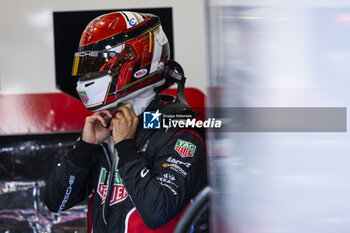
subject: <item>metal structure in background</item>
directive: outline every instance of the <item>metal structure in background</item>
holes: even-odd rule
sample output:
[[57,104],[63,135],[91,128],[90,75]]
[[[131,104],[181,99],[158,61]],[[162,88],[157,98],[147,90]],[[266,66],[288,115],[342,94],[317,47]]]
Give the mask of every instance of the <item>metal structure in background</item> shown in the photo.
[[[209,28],[208,33],[209,72],[208,107],[231,108],[245,108],[258,107],[287,108],[291,107],[310,108],[318,107],[325,108],[340,107],[349,108],[350,44],[350,4],[343,1],[259,1],[249,0],[242,1],[208,0]],[[296,134],[287,130],[283,132],[226,132],[214,131],[208,132],[210,182],[213,188],[211,216],[212,233],[308,233],[312,232],[325,233],[333,232],[345,233],[350,231],[350,185],[348,181],[350,174],[349,163],[350,140],[348,132],[309,132],[301,130]],[[208,116],[215,116],[215,111],[208,111]],[[235,119],[234,115],[222,121]],[[259,123],[264,127],[264,120]],[[271,115],[273,121],[278,119]]]
[[87,231],[86,223],[87,207],[85,202],[59,215],[49,211],[43,202],[43,197],[42,193],[45,185],[45,180],[49,175],[52,169],[56,164],[60,157],[69,151],[78,137],[79,133],[68,133],[64,134],[29,135],[17,136],[0,136],[0,232],[13,233],[32,233],[53,232],[57,233],[70,232],[82,233]]

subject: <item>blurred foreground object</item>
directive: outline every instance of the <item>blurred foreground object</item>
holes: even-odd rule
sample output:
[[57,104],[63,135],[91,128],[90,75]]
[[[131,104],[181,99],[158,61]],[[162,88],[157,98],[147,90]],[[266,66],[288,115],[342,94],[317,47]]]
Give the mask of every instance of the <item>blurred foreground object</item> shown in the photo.
[[[350,94],[348,90],[349,85],[350,35],[350,4],[343,1],[297,1],[240,1],[208,0],[209,21],[208,36],[209,40],[208,61],[209,72],[208,107],[207,117],[216,117],[218,107],[221,111],[231,108],[258,108],[289,109],[295,107],[309,109],[316,107],[330,109],[340,107],[345,110],[340,118],[345,127],[342,132],[336,130],[312,132],[302,128],[296,133],[287,125],[280,125],[285,130],[270,132],[259,131],[233,132],[212,131],[208,133],[210,182],[213,189],[211,215],[211,232],[260,233],[309,233],[350,232],[350,214],[347,209],[350,204],[350,186],[347,181],[350,176],[348,151],[350,146],[349,135],[346,131],[346,110],[349,106]],[[225,122],[241,123],[233,115],[221,120]],[[271,113],[269,120],[273,122],[284,121]],[[264,118],[256,122],[264,129]],[[334,123],[329,116],[323,124]],[[247,114],[244,119],[251,119],[257,116]],[[317,114],[314,119],[318,120]]]

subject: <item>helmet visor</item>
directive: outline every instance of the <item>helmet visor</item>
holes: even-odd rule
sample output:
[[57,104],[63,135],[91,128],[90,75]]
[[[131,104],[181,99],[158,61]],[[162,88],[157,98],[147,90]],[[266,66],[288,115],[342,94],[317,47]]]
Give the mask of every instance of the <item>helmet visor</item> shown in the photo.
[[135,52],[131,46],[126,46],[121,52],[109,51],[94,51],[76,52],[74,55],[72,74],[73,76],[82,75],[87,73],[96,72],[101,72],[108,71],[114,69],[119,69],[123,62],[133,60],[135,56]]

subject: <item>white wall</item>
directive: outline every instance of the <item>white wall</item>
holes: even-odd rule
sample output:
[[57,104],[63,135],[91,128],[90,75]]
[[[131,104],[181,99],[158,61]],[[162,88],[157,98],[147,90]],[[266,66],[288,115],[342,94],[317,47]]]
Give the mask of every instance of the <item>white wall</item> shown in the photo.
[[109,0],[103,1],[94,1],[78,0],[74,1],[60,0],[51,1],[37,0],[2,0],[0,11],[0,94],[14,94],[37,93],[58,92],[55,86],[54,50],[53,31],[53,11],[99,10],[125,8],[136,8],[169,7],[173,7],[173,19],[175,58],[184,68],[187,78],[187,86],[195,87],[205,92],[205,69],[204,65],[205,61],[204,44],[204,4],[202,0],[156,0],[138,1],[134,0],[122,1]]

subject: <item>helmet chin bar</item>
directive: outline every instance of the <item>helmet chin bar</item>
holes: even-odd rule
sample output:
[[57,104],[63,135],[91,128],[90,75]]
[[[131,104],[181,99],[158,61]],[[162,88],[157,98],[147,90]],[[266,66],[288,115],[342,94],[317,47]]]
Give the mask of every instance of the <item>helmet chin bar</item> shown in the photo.
[[[169,61],[165,67],[161,67],[165,69],[164,74],[165,78],[153,84],[140,89],[133,92],[124,97],[122,97],[114,102],[103,106],[97,109],[89,111],[95,112],[107,109],[116,108],[119,104],[124,103],[131,104],[134,111],[136,115],[140,115],[149,104],[154,98],[156,94],[170,86],[175,83],[177,84],[177,93],[176,97],[170,96],[160,95],[161,99],[162,99],[170,103],[166,104],[167,108],[163,109],[162,113],[166,114],[170,114],[173,112],[179,112],[190,114],[194,117],[198,115],[199,113],[190,108],[186,100],[185,95],[185,86],[186,78],[183,71],[181,65],[174,61]],[[77,85],[82,85],[86,86],[86,79],[82,83]],[[108,73],[106,76],[110,76]]]
[[[147,107],[150,102],[154,99],[156,93],[154,89],[164,84],[165,80],[163,79],[151,85],[150,85],[131,93],[124,97],[122,97],[114,102],[101,107],[95,110],[92,111],[95,112],[107,109],[116,108],[119,104],[126,103],[131,104],[136,115],[140,115],[143,111],[140,112],[140,109],[142,109],[142,106],[140,106],[140,102],[144,102],[145,104],[144,108],[143,109]],[[141,96],[148,91],[149,89],[150,92],[151,93],[145,96]]]

